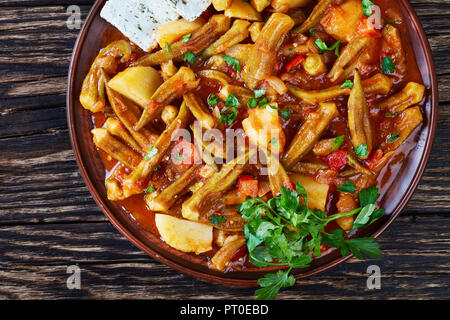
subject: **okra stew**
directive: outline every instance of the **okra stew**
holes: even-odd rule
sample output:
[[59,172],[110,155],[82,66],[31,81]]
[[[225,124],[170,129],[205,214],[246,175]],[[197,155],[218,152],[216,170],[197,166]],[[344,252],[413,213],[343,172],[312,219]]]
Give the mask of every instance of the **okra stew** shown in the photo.
[[425,87],[418,69],[403,15],[396,1],[380,0],[323,0],[317,1],[217,0],[195,21],[182,20],[160,26],[156,34],[158,47],[151,52],[144,52],[124,37],[109,44],[96,57],[83,83],[80,98],[81,105],[93,114],[93,140],[105,165],[107,198],[118,203],[144,228],[156,234],[168,245],[180,251],[203,256],[212,270],[228,272],[249,268],[280,267],[275,273],[268,273],[258,281],[257,299],[274,299],[279,289],[296,283],[290,270],[309,266],[312,260],[335,248],[345,255],[381,257],[380,247],[373,238],[354,238],[357,229],[366,228],[386,214],[376,203],[387,174],[396,175],[389,167],[394,163],[400,164],[415,144],[414,139],[423,121]]

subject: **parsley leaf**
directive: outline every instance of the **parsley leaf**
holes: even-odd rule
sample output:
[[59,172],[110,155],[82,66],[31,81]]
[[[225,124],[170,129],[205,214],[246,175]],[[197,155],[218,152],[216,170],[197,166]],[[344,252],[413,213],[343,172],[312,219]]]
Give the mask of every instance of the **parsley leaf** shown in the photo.
[[166,42],[165,47],[166,45],[166,52],[169,53],[171,52],[171,48],[169,44],[169,43]]
[[387,143],[392,143],[398,139],[399,137],[399,133],[395,132],[397,133],[393,133],[387,141]]
[[276,148],[280,147],[279,146],[278,140],[276,138],[272,138],[270,141],[270,144],[274,146]]
[[354,193],[356,190],[356,188],[352,181],[347,180],[345,185],[342,185],[337,188],[337,192],[338,191],[346,193]]
[[377,187],[376,186],[372,186],[372,187],[365,189],[361,190],[359,194],[360,206],[364,207],[370,204],[374,204],[378,199],[380,195],[379,195],[378,191],[379,191]]
[[333,152],[339,149],[343,143],[345,138],[343,135],[341,136],[339,136],[334,139],[332,143],[332,147],[331,151]]
[[360,158],[363,158],[367,156],[368,154],[368,148],[366,144],[362,144],[354,148],[354,151],[356,155]]
[[382,62],[382,71],[383,73],[388,75],[393,74],[396,69],[396,67],[390,57],[384,56]]
[[247,105],[249,109],[253,109],[257,107],[258,103],[258,102],[257,98],[252,98],[248,101]]
[[257,301],[258,300],[274,300],[278,293],[281,288],[293,286],[295,283],[295,278],[291,275],[289,275],[291,269],[285,271],[281,270],[274,274],[266,274],[265,277],[258,280],[258,283],[262,288],[255,291]]
[[339,56],[339,50],[341,41],[339,40],[330,47],[322,40],[320,39],[316,39],[316,41],[314,42],[316,46],[321,52],[322,53],[325,51],[332,51],[334,50],[336,56]]
[[255,98],[259,98],[265,95],[266,94],[266,90],[264,89],[256,89],[258,90],[254,90],[254,92]]
[[187,34],[182,37],[182,42],[185,43],[189,42],[190,39],[192,35],[192,33],[188,33],[190,34]]
[[233,66],[233,69],[238,72],[242,71],[241,70],[240,61],[233,57],[223,56],[223,58],[227,64],[229,66]]
[[239,101],[233,92],[227,98],[225,102],[225,106],[239,106],[241,105]]
[[340,88],[342,89],[345,88],[351,88],[349,89],[353,88],[354,84],[351,80],[346,80],[341,86]]
[[379,244],[375,242],[375,239],[371,238],[363,238],[345,239],[343,233],[343,229],[336,229],[325,235],[322,239],[324,244],[328,245],[328,246],[340,249],[343,256],[347,256],[350,252],[354,254],[356,258],[361,259],[363,258],[362,253],[374,258],[380,258],[382,255]]
[[227,221],[227,217],[222,215],[219,215],[213,214],[210,216],[210,220],[213,225],[218,225]]
[[152,147],[147,153],[144,158],[145,161],[149,161],[152,158],[158,153],[158,149],[156,147]]
[[188,51],[184,54],[183,59],[183,61],[189,62],[190,64],[194,64],[195,61],[197,57],[192,51]]
[[266,99],[265,97],[263,98],[259,101],[259,109],[264,109],[268,103],[267,97]]
[[[231,125],[233,123],[237,116],[237,108],[233,106],[230,107],[226,108],[221,112],[221,114],[218,123],[219,124],[223,122],[225,122],[229,125]],[[226,112],[230,110],[232,111],[230,112]]]
[[153,185],[149,185],[148,188],[143,192],[148,193],[154,193],[156,190]]
[[315,37],[316,36],[315,31],[313,28],[310,28],[309,30],[311,37]]
[[362,0],[363,12],[366,17],[370,17],[372,15],[372,11],[375,6],[370,0]]
[[218,98],[215,94],[211,94],[208,98],[208,100],[207,101],[210,106],[215,106],[221,102],[220,98]]
[[284,109],[279,110],[279,113],[282,118],[286,120],[288,120],[290,117],[291,112],[290,108],[286,106]]

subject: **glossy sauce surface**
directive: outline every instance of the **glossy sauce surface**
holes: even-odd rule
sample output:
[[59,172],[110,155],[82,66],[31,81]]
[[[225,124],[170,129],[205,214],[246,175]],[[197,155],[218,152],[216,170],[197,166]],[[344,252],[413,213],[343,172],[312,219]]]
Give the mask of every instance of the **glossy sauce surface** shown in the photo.
[[[391,19],[396,22],[395,26],[399,28],[403,46],[405,51],[408,71],[405,76],[395,74],[394,85],[391,92],[397,92],[411,81],[423,83],[420,72],[416,64],[414,50],[405,26],[403,22],[399,23],[398,17],[404,18],[398,5],[395,1],[383,0],[374,0],[375,4],[381,7],[383,16],[386,20]],[[306,106],[290,94],[287,94],[279,97],[277,101],[280,109],[289,106],[296,112],[287,120],[282,119],[282,125],[289,142],[301,126],[306,115],[310,112],[315,110],[316,106]],[[158,234],[154,219],[154,213],[148,209],[144,199],[145,194],[140,194],[118,202],[137,224],[148,231]],[[378,178],[377,182],[382,194],[389,186],[401,167],[406,155],[414,148],[419,128],[402,145],[399,150],[382,172]],[[376,132],[374,144],[374,151],[387,137],[389,130],[393,125],[393,117],[387,117],[384,110],[379,110],[374,103],[384,97],[380,95],[367,96],[372,125]],[[351,141],[347,127],[347,97],[333,100],[337,105],[340,115],[335,118],[321,138],[325,138],[345,135],[347,143]],[[299,84],[303,84],[303,88],[309,90],[325,88],[331,86],[326,76],[311,77],[300,71],[295,71],[294,76],[298,78]],[[221,87],[217,81],[202,79],[200,86],[196,90],[196,92],[205,102],[211,94],[218,95]],[[107,178],[113,169],[117,166],[117,162],[102,151],[98,150],[105,167],[105,178]],[[327,206],[329,213],[333,213],[337,199],[335,186],[331,186]],[[241,108],[236,120],[230,128],[236,129],[241,128],[241,121],[248,116],[246,108]],[[95,113],[92,118],[95,128],[103,127],[106,120],[104,113]],[[381,72],[381,61],[378,61],[371,69],[361,71],[365,78]],[[305,160],[316,163],[324,163],[322,158],[310,154]],[[161,184],[167,184],[171,182],[161,173]],[[280,56],[280,71],[288,59]],[[330,60],[327,64],[328,68],[333,64],[335,58],[331,55],[326,58]],[[202,70],[202,65],[197,66],[191,66],[195,71]],[[332,229],[337,227],[335,223],[331,223],[326,227]],[[211,257],[216,251],[216,247],[212,252],[208,252],[205,256]],[[380,60],[382,55],[381,43],[378,47]],[[225,107],[223,103],[218,106],[221,111]],[[422,101],[419,106],[424,107],[426,101]],[[289,43],[290,39],[286,39],[285,43]],[[230,76],[234,71],[230,68]],[[214,108],[210,108],[211,113]]]

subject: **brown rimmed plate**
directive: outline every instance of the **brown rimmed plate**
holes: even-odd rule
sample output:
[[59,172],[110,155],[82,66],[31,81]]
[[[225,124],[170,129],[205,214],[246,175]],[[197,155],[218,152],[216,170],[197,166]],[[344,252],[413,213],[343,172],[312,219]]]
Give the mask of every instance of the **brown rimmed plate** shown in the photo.
[[[100,12],[106,0],[98,0],[92,8],[76,42],[69,71],[69,79],[67,97],[67,114],[69,131],[74,152],[84,181],[97,204],[112,223],[128,240],[155,259],[179,271],[194,277],[222,284],[244,286],[257,286],[256,280],[273,268],[262,269],[250,268],[240,272],[223,273],[210,270],[204,257],[180,252],[168,246],[155,235],[141,228],[120,205],[107,199],[104,180],[105,172],[103,164],[96,151],[90,132],[93,126],[91,114],[82,108],[78,98],[80,93],[82,82],[99,50],[112,41],[121,37],[117,30],[100,17]],[[418,185],[426,166],[431,150],[437,122],[438,104],[438,86],[431,51],[421,24],[407,0],[398,0],[405,17],[410,18],[406,23],[410,36],[420,73],[427,88],[424,109],[424,122],[414,137],[416,145],[410,150],[400,168],[395,169],[395,177],[390,178],[389,185],[381,190],[380,206],[384,207],[388,214],[371,226],[361,232],[361,236],[378,237],[388,228],[405,207]],[[342,257],[337,250],[332,250],[314,261],[309,268],[294,271],[296,278],[301,279],[316,275],[332,268],[349,259],[352,256]]]

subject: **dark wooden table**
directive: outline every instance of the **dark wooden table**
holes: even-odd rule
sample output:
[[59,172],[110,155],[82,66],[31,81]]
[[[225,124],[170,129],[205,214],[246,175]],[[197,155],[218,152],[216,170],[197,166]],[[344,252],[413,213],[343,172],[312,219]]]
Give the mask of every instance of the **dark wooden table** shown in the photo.
[[[85,0],[0,0],[0,298],[18,299],[37,298],[95,298],[99,299],[122,298],[229,298],[234,299],[251,298],[254,289],[232,288],[200,281],[177,272],[153,260],[129,243],[107,220],[94,203],[79,173],[70,144],[66,120],[65,97],[68,67],[72,49],[79,30],[69,30],[66,25],[68,5],[79,5],[84,20],[93,2]],[[280,293],[280,299],[450,299],[449,283],[450,279],[450,194],[450,0],[411,0],[424,26],[434,53],[440,88],[440,115],[434,148],[428,167],[417,191],[402,215],[380,239],[385,256],[379,260],[352,260],[322,275],[302,282],[295,287]],[[381,290],[367,290],[367,267],[373,264],[381,267]],[[67,269],[71,265],[78,265],[81,270],[81,289],[69,290],[66,285]]]

